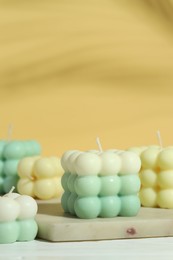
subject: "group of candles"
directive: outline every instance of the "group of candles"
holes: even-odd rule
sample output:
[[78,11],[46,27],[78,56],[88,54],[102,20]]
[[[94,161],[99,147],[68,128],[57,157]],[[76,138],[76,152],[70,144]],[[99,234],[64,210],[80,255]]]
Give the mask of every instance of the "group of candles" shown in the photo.
[[[137,147],[130,148],[125,151],[117,150],[109,150],[103,151],[99,142],[97,142],[99,149],[82,152],[75,150],[66,151],[61,158],[55,156],[49,157],[45,157],[41,156],[41,147],[39,143],[35,141],[0,141],[0,243],[9,243],[17,241],[26,241],[34,239],[37,233],[38,228],[34,218],[37,212],[37,204],[34,199],[45,200],[55,198],[61,198],[61,204],[64,212],[83,219],[92,219],[98,217],[107,218],[119,216],[136,216],[141,206],[148,207],[173,208],[173,147],[164,148],[161,146]],[[11,192],[10,190],[13,185],[18,193]]]

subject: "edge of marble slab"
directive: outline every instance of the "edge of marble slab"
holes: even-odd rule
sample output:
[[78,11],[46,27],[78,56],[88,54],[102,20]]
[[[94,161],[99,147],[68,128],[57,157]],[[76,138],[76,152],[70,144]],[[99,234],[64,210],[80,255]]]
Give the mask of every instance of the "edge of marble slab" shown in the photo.
[[141,208],[137,216],[133,217],[123,217],[107,218],[85,219],[79,219],[64,213],[61,207],[59,200],[52,199],[54,200],[38,202],[38,213],[36,219],[39,228],[37,237],[43,239],[54,242],[75,241],[103,240],[114,239],[156,237],[173,236],[173,209],[147,208],[141,207]]

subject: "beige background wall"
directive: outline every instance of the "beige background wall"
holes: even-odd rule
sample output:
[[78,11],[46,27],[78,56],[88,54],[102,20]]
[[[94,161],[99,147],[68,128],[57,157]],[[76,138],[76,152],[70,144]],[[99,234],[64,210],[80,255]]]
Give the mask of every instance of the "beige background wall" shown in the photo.
[[[13,130],[12,139],[37,139],[42,145],[44,155],[60,155],[67,149],[96,149],[95,137],[99,136],[104,149],[115,148],[126,148],[131,146],[157,143],[156,132],[160,128],[164,145],[173,145],[173,26],[166,12],[171,11],[170,7],[165,11],[162,5],[165,0],[161,1],[89,0],[55,0],[18,0],[0,1],[0,139],[6,138],[8,125],[13,123]],[[159,3],[159,9],[155,3]]]

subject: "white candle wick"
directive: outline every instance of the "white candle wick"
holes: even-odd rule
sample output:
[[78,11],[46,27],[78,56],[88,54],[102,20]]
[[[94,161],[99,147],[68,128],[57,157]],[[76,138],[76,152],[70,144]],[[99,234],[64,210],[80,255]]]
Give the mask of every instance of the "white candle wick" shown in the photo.
[[97,137],[96,140],[96,142],[98,146],[100,152],[104,152],[103,151],[100,141],[99,137]]
[[159,129],[157,132],[157,136],[160,147],[163,148],[162,140],[161,135]]
[[15,187],[13,185],[11,189],[9,192],[10,193],[12,193],[14,191]]

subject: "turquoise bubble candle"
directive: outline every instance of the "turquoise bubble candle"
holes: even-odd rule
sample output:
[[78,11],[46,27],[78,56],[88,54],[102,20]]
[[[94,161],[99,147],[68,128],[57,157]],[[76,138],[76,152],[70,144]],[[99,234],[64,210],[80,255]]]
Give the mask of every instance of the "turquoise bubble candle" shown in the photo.
[[0,244],[11,243],[18,241],[29,241],[35,239],[36,235],[37,235],[38,227],[36,222],[34,218],[37,212],[38,207],[36,202],[32,197],[25,195],[20,195],[17,193],[12,193],[13,188],[10,192],[1,197],[0,198]]
[[38,155],[41,153],[41,147],[39,143],[35,141],[31,140],[27,141],[19,141],[15,140],[11,141],[5,141],[1,140],[0,143],[0,194],[4,194],[8,192],[12,186],[13,186],[17,187],[17,183],[19,179],[17,172],[17,168],[20,160],[25,157],[31,156]]
[[102,151],[92,151],[82,152],[74,150],[75,151],[68,151],[64,153],[61,159],[61,163],[64,170],[64,174],[61,180],[62,186],[64,190],[61,201],[61,204],[65,212],[77,217],[85,219],[91,219],[99,217],[106,218],[110,218],[120,216],[136,216],[140,208],[140,202],[138,196],[138,191],[139,193],[141,183],[138,174],[141,167],[141,161],[139,156],[133,152],[127,151],[118,151],[114,150]]

